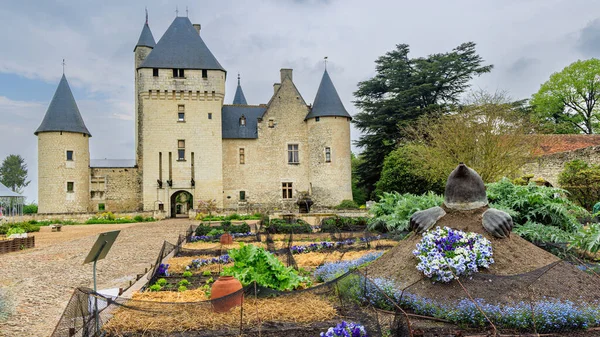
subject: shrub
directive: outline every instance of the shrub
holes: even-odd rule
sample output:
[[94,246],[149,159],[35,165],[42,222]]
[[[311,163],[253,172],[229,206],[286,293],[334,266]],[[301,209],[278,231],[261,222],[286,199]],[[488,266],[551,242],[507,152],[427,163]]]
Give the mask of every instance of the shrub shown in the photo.
[[572,247],[576,248],[593,253],[593,254],[597,253],[600,249],[600,224],[596,223],[592,223],[585,227],[575,234],[571,242]]
[[245,222],[242,223],[237,225],[231,225],[225,229],[229,232],[232,233],[247,233],[251,231],[250,226]]
[[560,186],[569,192],[568,198],[575,201],[580,205],[588,210],[592,210],[594,205],[600,200],[600,165],[591,165],[582,160],[575,160],[567,163],[566,162],[564,170],[559,174],[559,181]]
[[23,206],[23,213],[26,214],[36,214],[38,211],[38,205],[34,203],[30,204],[28,204]]
[[304,233],[312,233],[312,229],[310,225],[306,222],[300,219],[295,219],[292,223],[288,223],[282,219],[272,219],[265,227],[268,232],[274,234]]
[[370,219],[368,229],[384,232],[393,231],[404,231],[409,230],[410,224],[410,218],[415,212],[437,206],[441,206],[444,198],[432,192],[419,196],[407,193],[401,194],[394,192],[392,193],[383,193],[379,202],[374,204],[369,211],[374,217]]
[[223,235],[226,232],[223,229],[219,228],[214,228],[206,235],[208,236],[215,237]]
[[25,230],[20,227],[13,227],[9,229],[8,230],[6,234],[8,236],[15,234],[21,234],[26,233]]
[[240,214],[234,213],[230,215],[225,217],[224,219],[227,220],[240,220],[241,218]]
[[144,222],[144,220],[145,220],[143,216],[139,215],[136,215],[134,218],[135,221],[138,222]]
[[335,217],[326,218],[321,221],[320,227],[321,232],[332,233],[342,231],[361,231],[365,230],[368,224],[368,219],[363,217],[339,217],[337,216]]
[[198,236],[206,236],[213,228],[213,227],[206,225],[205,225],[201,223],[195,230],[195,235]]
[[39,232],[40,230],[40,226],[34,225],[27,222],[23,222],[21,223],[7,223],[0,225],[0,234],[7,235],[8,232],[13,228],[19,228],[23,230],[24,232],[28,233],[35,232]]
[[338,205],[334,207],[337,209],[358,209],[359,207],[359,205],[353,200],[344,200]]
[[229,255],[234,259],[234,266],[224,268],[222,274],[235,277],[245,286],[255,282],[259,285],[265,287],[283,291],[296,289],[303,284],[310,284],[310,280],[305,277],[299,276],[297,271],[290,267],[285,267],[282,262],[269,252],[262,248],[257,247],[253,245],[245,245],[240,242],[240,248],[229,250]]
[[541,224],[533,222],[528,222],[521,226],[517,226],[513,231],[518,235],[531,242],[538,243],[548,242],[559,243],[563,243],[571,241],[573,237],[572,233],[567,232],[557,227],[552,226],[548,226]]

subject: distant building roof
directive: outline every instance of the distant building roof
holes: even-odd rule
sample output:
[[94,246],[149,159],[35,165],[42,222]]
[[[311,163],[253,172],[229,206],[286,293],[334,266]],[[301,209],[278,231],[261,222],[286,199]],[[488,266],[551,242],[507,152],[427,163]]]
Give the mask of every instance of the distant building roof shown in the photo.
[[34,134],[37,135],[41,132],[56,132],[60,131],[71,132],[86,134],[91,137],[91,135],[86,126],[82,118],[64,73],[43,120],[41,124]]
[[0,184],[0,197],[23,197],[21,194],[14,192],[7,187],[1,183]]
[[90,159],[90,167],[93,168],[132,168],[136,166],[136,161],[133,159]]
[[136,47],[144,46],[147,47],[154,48],[156,44],[152,33],[147,22],[144,25],[138,41],[136,45]]
[[[222,112],[222,139],[254,139],[258,138],[257,130],[258,120],[266,111],[266,106],[249,106],[227,105],[223,105]],[[243,115],[246,120],[245,126],[240,125],[240,119]]]
[[190,21],[187,17],[176,17],[167,30],[140,66],[140,68],[172,68],[195,69],[209,69],[225,71],[206,45]]
[[561,152],[566,152],[593,146],[600,146],[600,135],[569,134],[557,134],[555,135],[536,135],[539,139],[538,148],[533,152],[537,155],[548,155]]
[[238,83],[233,101],[233,104],[236,105],[247,105],[247,102],[245,96],[241,87],[240,80],[240,76],[238,73]]
[[308,119],[316,117],[335,116],[352,118],[346,110],[326,69],[325,70],[319,87],[311,110],[308,114],[305,119]]

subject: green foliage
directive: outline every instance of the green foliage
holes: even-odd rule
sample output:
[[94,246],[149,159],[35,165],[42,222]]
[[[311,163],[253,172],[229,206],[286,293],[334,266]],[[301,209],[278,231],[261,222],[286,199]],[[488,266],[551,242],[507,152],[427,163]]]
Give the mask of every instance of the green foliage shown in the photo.
[[149,217],[145,218],[139,215],[133,218],[129,217],[117,217],[111,212],[103,212],[105,213],[100,213],[86,221],[85,224],[116,224],[125,223],[148,222],[152,222],[157,221],[153,217]]
[[559,181],[560,186],[569,192],[568,197],[576,202],[580,205],[588,210],[592,210],[594,206],[600,199],[600,165],[591,165],[582,160],[573,160],[565,164],[564,170],[560,173],[558,183]]
[[180,280],[178,283],[179,286],[187,286],[191,283],[186,279],[182,279],[184,280]]
[[40,230],[40,226],[34,225],[27,222],[24,222],[20,223],[5,223],[0,225],[0,234],[4,235],[8,235],[7,233],[13,228],[19,228],[23,230],[24,232],[28,233],[35,232],[39,232]]
[[[192,272],[188,271],[186,271],[182,273],[182,276],[185,278],[191,277],[193,275]],[[209,273],[210,275],[210,272]]]
[[299,287],[303,284],[310,284],[309,278],[299,276],[297,272],[291,267],[285,267],[282,262],[269,252],[262,248],[257,247],[253,245],[245,245],[240,242],[240,248],[229,250],[229,256],[235,261],[233,266],[224,268],[222,274],[225,275],[233,276],[241,282],[244,287],[255,281],[258,285],[282,291],[287,290],[293,290]]
[[590,216],[587,211],[564,197],[565,193],[563,189],[541,186],[531,183],[525,186],[516,185],[506,178],[496,183],[486,184],[489,203],[514,210],[513,221],[516,225],[523,225],[528,222],[532,222],[557,227],[567,232],[576,232],[581,226],[577,218]]
[[590,252],[594,254],[600,250],[600,223],[592,223],[587,226],[582,228],[578,233],[576,233],[571,243],[572,247],[576,248]]
[[356,98],[355,103],[360,112],[354,115],[353,121],[362,134],[356,145],[364,149],[361,155],[363,161],[357,166],[358,186],[365,188],[370,194],[380,177],[385,157],[406,137],[403,127],[410,125],[420,117],[427,115],[437,116],[452,110],[462,93],[467,89],[472,78],[491,71],[492,65],[483,65],[483,59],[475,52],[475,43],[470,42],[459,45],[450,52],[433,54],[426,57],[409,58],[409,46],[405,44],[397,45],[395,49],[376,59],[376,76],[358,84],[358,89],[354,94]]
[[542,224],[532,222],[528,222],[523,225],[518,226],[517,225],[513,231],[518,235],[531,242],[536,242],[541,243],[545,242],[562,243],[569,242],[573,239],[573,234],[565,231],[557,227],[544,225]]
[[36,214],[38,211],[38,205],[34,203],[30,203],[32,204],[27,204],[23,206],[23,213],[26,214]]
[[369,229],[385,232],[388,231],[407,231],[410,227],[410,218],[415,212],[437,206],[441,206],[444,198],[432,192],[422,195],[415,195],[408,193],[404,194],[383,192],[379,202],[373,205],[369,211],[373,216],[369,224]]
[[219,236],[225,233],[226,232],[222,229],[218,228],[214,228],[206,235],[211,236]]
[[207,270],[203,272],[202,275],[205,276],[210,276],[213,274],[209,271]]
[[147,289],[152,292],[157,292],[161,290],[162,290],[162,286],[161,286],[157,284],[154,284],[152,285]]
[[357,204],[362,206],[366,204],[367,198],[368,198],[366,188],[358,186],[358,177],[357,168],[361,161],[361,158],[356,156],[352,152],[351,157],[351,168],[352,174],[351,172],[352,179],[351,177],[352,191],[353,199]]
[[162,287],[163,286],[164,286],[168,283],[166,279],[165,278],[161,278],[157,280],[156,284],[157,284]]
[[337,209],[358,209],[359,207],[359,205],[353,200],[342,200],[342,202],[338,205],[334,207]]
[[195,230],[195,236],[215,236],[220,235],[224,233],[247,233],[251,231],[250,226],[245,222],[238,224],[233,224],[228,220],[223,222],[218,226],[212,226],[201,223]]
[[332,233],[344,231],[354,231],[365,230],[368,223],[368,219],[363,217],[342,217],[336,216],[334,217],[326,218],[321,221],[320,228],[320,232]]
[[135,220],[133,221],[140,222],[144,222],[144,217],[140,215],[135,216],[133,219]]
[[421,153],[423,149],[423,145],[409,144],[405,144],[397,148],[386,156],[380,178],[376,185],[376,194],[381,195],[382,192],[387,192],[410,193],[418,195],[431,191],[441,194],[444,190],[447,174],[441,174],[428,168]]
[[183,285],[180,285],[178,288],[178,292],[183,292],[187,290],[187,287]]
[[0,182],[13,191],[18,193],[22,193],[22,188],[29,185],[30,181],[26,181],[27,177],[27,166],[23,158],[19,155],[8,155],[4,160],[0,168]]
[[6,234],[8,236],[15,234],[21,234],[26,233],[24,229],[20,227],[13,227],[9,229],[8,230]]
[[535,113],[534,117],[542,126],[542,131],[549,133],[580,133],[591,134],[597,132],[599,120],[598,100],[600,96],[600,79],[598,75],[600,71],[600,60],[596,59],[579,60],[566,67],[561,71],[551,75],[549,80],[542,85],[537,93],[533,95],[531,103],[534,107]]
[[300,219],[295,219],[292,223],[288,223],[286,220],[280,219],[271,219],[269,223],[264,227],[269,232],[275,234],[303,233],[313,233],[311,226],[306,222]]

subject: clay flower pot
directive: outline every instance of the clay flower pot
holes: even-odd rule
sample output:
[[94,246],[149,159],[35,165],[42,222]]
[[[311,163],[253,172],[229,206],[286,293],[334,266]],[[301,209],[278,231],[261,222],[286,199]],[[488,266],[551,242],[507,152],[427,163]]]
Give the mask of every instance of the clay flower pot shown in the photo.
[[[243,298],[243,293],[241,292],[235,295],[231,295],[241,290],[243,285],[238,280],[231,276],[222,276],[211,286],[211,300],[214,312],[226,312],[234,307],[242,304]],[[218,299],[228,295],[232,296],[222,299]]]
[[229,245],[233,243],[233,237],[230,235],[232,234],[224,233],[226,234],[222,234],[220,238],[220,243],[224,245]]

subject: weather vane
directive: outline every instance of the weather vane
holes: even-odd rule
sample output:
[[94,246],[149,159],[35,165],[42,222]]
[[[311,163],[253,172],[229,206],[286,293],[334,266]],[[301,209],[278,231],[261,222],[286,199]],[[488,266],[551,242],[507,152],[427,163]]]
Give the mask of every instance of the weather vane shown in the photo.
[[324,57],[325,71],[327,68],[327,64],[328,56],[326,56]]
[[63,76],[65,72],[65,68],[66,62],[65,64],[65,59],[62,60]]
[[148,23],[148,11],[146,6],[145,8],[146,22],[147,25]]
[[175,10],[176,14],[176,17],[178,17],[178,6],[176,6],[176,12]]
[[188,6],[186,6],[186,17],[189,17]]

